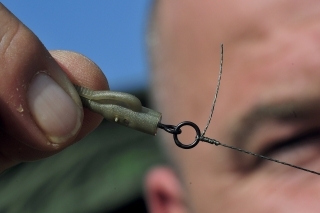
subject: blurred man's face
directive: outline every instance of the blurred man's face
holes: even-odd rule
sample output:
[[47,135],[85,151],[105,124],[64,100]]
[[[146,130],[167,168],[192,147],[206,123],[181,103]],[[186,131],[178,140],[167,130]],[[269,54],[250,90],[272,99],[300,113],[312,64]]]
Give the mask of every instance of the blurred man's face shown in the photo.
[[[159,43],[155,45],[155,92],[158,109],[163,113],[163,122],[173,124],[186,120],[193,121],[203,129],[208,117],[215,90],[219,68],[220,52],[220,43],[224,43],[225,51],[221,87],[211,125],[206,135],[224,143],[268,156],[320,172],[320,1],[292,1],[288,0],[256,1],[174,0],[160,0],[156,15]],[[166,133],[165,139],[169,150],[180,170],[182,181],[192,209],[197,212],[320,212],[320,176],[266,161],[221,147],[203,143],[191,150],[183,150],[175,146],[172,137]],[[194,141],[194,132],[184,131],[179,138],[186,143]]]

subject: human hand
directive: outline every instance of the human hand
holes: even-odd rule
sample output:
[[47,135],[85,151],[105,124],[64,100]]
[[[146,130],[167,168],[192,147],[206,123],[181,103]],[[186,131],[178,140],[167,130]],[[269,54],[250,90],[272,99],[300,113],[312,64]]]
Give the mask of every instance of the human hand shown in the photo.
[[53,51],[49,53],[37,37],[0,3],[0,172],[23,161],[29,161],[44,158],[59,152],[68,146],[79,140],[99,125],[103,118],[99,115],[83,108],[79,97],[73,86],[75,84],[87,87],[96,90],[108,90],[108,83],[102,72],[95,64],[85,57],[76,53],[65,51]]

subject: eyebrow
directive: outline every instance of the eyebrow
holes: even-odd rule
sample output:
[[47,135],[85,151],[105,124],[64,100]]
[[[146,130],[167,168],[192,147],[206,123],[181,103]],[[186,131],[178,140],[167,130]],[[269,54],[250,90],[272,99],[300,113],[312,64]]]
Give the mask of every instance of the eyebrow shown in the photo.
[[320,113],[320,99],[303,99],[305,100],[293,101],[287,101],[279,103],[274,103],[258,105],[254,106],[248,113],[241,117],[237,123],[233,128],[231,138],[237,147],[242,148],[246,145],[246,142],[251,135],[259,128],[259,126],[268,121],[274,121],[286,123],[294,122],[295,123],[302,122],[314,117],[315,113]]

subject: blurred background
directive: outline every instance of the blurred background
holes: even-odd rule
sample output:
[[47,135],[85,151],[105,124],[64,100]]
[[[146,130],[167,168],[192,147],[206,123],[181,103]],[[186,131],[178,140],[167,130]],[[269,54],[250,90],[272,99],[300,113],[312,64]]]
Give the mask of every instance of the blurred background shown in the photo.
[[[155,141],[155,137],[131,130],[127,128],[113,124],[104,121],[98,128],[83,140],[59,154],[41,161],[21,164],[0,175],[0,212],[146,212],[143,196],[143,177],[150,167],[163,161]],[[32,0],[27,1],[11,0],[2,0],[1,2],[35,33],[49,50],[60,49],[78,52],[92,59],[104,72],[107,77],[112,90],[127,92],[134,94],[148,107],[148,67],[145,37],[152,0],[134,0],[100,1],[52,0],[48,1]]]

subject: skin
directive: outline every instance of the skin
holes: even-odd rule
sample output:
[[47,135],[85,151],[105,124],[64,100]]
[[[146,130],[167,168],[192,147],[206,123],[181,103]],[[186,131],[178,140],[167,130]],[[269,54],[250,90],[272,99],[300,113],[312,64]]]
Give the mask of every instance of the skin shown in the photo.
[[[79,140],[98,126],[103,117],[86,109],[82,109],[81,103],[78,95],[74,89],[72,83],[96,90],[103,90],[108,89],[108,83],[101,70],[91,61],[87,58],[77,53],[65,51],[48,51],[34,34],[0,3],[0,77],[1,81],[0,86],[0,173],[5,170],[21,162],[41,159],[57,153]],[[31,111],[28,94],[32,83],[39,73],[50,77],[55,83],[60,85],[62,89],[74,102],[75,112],[70,111],[60,119],[67,119],[70,114],[74,116],[69,126],[68,122],[62,123],[56,118],[57,127],[54,122],[45,122],[45,128],[39,128],[39,123],[34,115]],[[50,107],[39,109],[39,105],[35,105],[40,114]],[[59,137],[48,135],[43,131],[53,129],[50,133],[57,135]],[[57,101],[59,106],[65,105],[65,103]],[[77,123],[74,127],[72,122]]]
[[[225,46],[225,62],[221,88],[212,123],[206,135],[228,144],[267,155],[298,165],[319,171],[319,151],[317,142],[319,138],[320,66],[319,58],[320,8],[318,1],[305,1],[293,2],[288,0],[278,1],[222,1],[160,0],[155,13],[156,30],[153,42],[154,95],[158,110],[163,113],[165,123],[177,123],[184,120],[190,120],[204,127],[208,116],[216,82],[219,64],[219,46],[222,41]],[[319,212],[320,185],[318,176],[272,163],[261,161],[233,151],[203,143],[191,150],[182,150],[174,146],[170,135],[163,135],[164,140],[163,144],[176,168],[158,167],[151,171],[146,179],[146,190],[150,212]],[[41,159],[57,153],[86,135],[100,123],[101,117],[85,110],[80,115],[82,127],[57,146],[47,145],[48,138],[38,126],[30,112],[26,97],[28,86],[39,71],[47,70],[51,75],[77,103],[78,98],[69,87],[71,82],[93,89],[107,89],[108,85],[99,68],[86,58],[78,54],[64,51],[48,52],[35,35],[0,4],[0,78],[4,79],[0,85],[0,172],[22,161]],[[187,143],[194,136],[192,131],[185,130],[179,138]],[[59,67],[66,73],[54,72]],[[281,149],[277,144],[284,144]]]
[[[211,125],[206,135],[227,144],[272,157],[313,170],[320,171],[319,139],[320,125],[320,47],[320,2],[311,0],[305,1],[225,1],[159,0],[156,5],[153,15],[152,33],[150,37],[153,73],[153,94],[155,103],[159,111],[163,113],[163,123],[175,124],[188,119],[204,128],[208,117],[215,89],[219,66],[220,43],[224,44],[224,65],[220,90]],[[146,191],[149,209],[152,213],[170,212],[319,212],[320,182],[319,176],[256,158],[224,148],[202,143],[192,150],[183,150],[175,146],[171,135],[164,133],[162,144],[175,167],[159,167],[152,170],[146,178]],[[191,142],[194,137],[194,131],[186,129],[179,138],[186,143]]]

